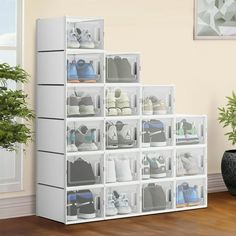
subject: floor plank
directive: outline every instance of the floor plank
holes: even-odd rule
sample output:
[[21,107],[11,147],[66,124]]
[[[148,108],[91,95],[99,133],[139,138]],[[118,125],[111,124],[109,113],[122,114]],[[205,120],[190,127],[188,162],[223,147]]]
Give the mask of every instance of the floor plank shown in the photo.
[[236,198],[227,192],[223,193],[219,193],[209,194],[209,207],[206,209],[202,209],[198,210],[163,214],[123,219],[74,225],[66,226],[59,223],[34,216],[17,218],[13,219],[0,220],[0,236],[64,236],[68,235],[72,236],[76,235],[83,236],[152,236],[181,236],[185,235],[192,236],[198,235],[205,236],[231,236],[236,235]]

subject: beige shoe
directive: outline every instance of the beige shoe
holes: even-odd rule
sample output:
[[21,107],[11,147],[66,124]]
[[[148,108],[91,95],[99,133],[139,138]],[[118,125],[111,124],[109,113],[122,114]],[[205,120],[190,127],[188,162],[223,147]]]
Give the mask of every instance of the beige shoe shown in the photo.
[[143,115],[152,115],[153,113],[153,106],[152,102],[149,97],[146,97],[143,101],[142,106],[143,104]]
[[157,99],[155,96],[151,96],[150,98],[152,102],[153,108],[153,114],[156,115],[162,115],[167,114],[167,108],[165,102],[162,100]]

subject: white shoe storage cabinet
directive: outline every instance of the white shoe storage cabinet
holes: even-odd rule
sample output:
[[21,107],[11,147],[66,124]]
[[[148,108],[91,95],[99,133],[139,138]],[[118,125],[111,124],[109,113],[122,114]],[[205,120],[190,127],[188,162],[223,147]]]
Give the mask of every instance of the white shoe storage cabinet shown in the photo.
[[[103,19],[70,17],[63,17],[52,19],[38,19],[37,24],[37,215],[67,224],[71,224],[128,217],[196,209],[207,207],[207,116],[175,115],[175,86],[141,85],[139,72],[140,70],[139,53],[120,53],[115,54],[105,53],[103,39],[104,32]],[[68,213],[68,193],[76,193],[81,190],[89,190],[92,194],[95,213],[87,217],[80,217],[79,210],[77,216],[73,217]],[[109,147],[107,132],[107,123],[121,122],[129,125],[133,142],[132,145],[113,147]],[[74,72],[68,70],[68,63],[76,62],[81,59],[93,65],[93,73],[97,83],[72,83],[68,80],[69,74]],[[68,163],[78,160],[78,157],[91,164],[95,179],[95,183],[84,185],[68,178],[70,171]],[[68,130],[77,129],[84,124],[89,130],[96,131],[92,135],[95,148],[91,150],[81,149],[74,149],[67,137]],[[89,116],[84,115],[79,117],[71,115],[76,107],[67,107],[67,100],[73,93],[84,94],[89,94],[92,99],[94,107],[94,116]],[[68,34],[73,27],[88,30],[94,42],[94,49],[70,48]],[[110,113],[108,108],[113,99],[107,98],[109,91],[113,91],[119,89],[126,92],[130,105],[129,116],[125,112],[117,114]],[[159,146],[157,142],[145,143],[144,132],[144,123],[149,124],[153,120],[162,122],[166,141]],[[164,157],[166,172],[163,176],[153,178],[149,176],[143,176],[144,158]],[[115,191],[126,196],[126,203],[130,207],[130,211],[123,214],[108,215],[107,208],[109,194],[113,194]],[[117,165],[117,160],[123,160],[124,156],[128,160],[131,176],[128,182],[118,178],[114,181],[109,181],[109,169],[114,160]],[[164,204],[161,208],[148,207],[150,200],[145,188],[150,185],[160,187],[165,195]],[[155,96],[166,104],[166,114],[155,114],[146,111],[142,103],[146,97]],[[126,58],[129,62],[131,73],[129,82],[125,77],[116,67],[117,79],[114,75],[114,69],[107,66],[116,58]],[[181,163],[182,158],[186,153],[194,159],[195,167],[185,172]],[[185,142],[186,135],[182,132],[183,121],[193,125],[192,130],[195,136],[189,138],[190,142]],[[187,184],[191,190],[182,197],[178,189]],[[158,202],[159,199],[152,199]],[[195,201],[190,199],[195,197]]]

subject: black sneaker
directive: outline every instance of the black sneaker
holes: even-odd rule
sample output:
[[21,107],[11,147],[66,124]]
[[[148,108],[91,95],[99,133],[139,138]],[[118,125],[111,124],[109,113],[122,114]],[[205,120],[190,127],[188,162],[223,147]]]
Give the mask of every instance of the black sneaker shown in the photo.
[[87,219],[91,219],[96,217],[95,209],[94,204],[93,195],[91,191],[89,190],[81,190],[77,192],[77,198],[78,216],[80,218]]
[[67,193],[67,219],[68,221],[72,221],[77,220],[77,197],[76,193],[77,192],[71,191]]
[[75,162],[67,161],[68,169],[68,176],[67,174],[68,182],[68,186],[85,185],[90,185],[95,184],[95,178],[91,164],[85,161],[81,158],[78,158]]

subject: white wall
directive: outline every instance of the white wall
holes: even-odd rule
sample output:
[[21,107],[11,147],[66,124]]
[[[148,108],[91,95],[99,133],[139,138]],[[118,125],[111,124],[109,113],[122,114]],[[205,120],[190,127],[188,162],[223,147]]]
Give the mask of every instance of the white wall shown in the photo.
[[[141,55],[142,72],[141,74],[143,83],[160,84],[176,84],[177,102],[177,113],[205,114],[209,116],[208,130],[209,134],[209,173],[220,173],[220,164],[222,155],[225,149],[230,148],[230,144],[223,135],[224,131],[217,121],[217,107],[225,103],[224,96],[229,95],[236,86],[235,71],[235,57],[236,45],[235,41],[193,41],[193,0],[150,0],[146,1],[140,0],[72,0],[25,0],[25,43],[24,52],[25,68],[32,76],[30,83],[25,90],[31,95],[31,103],[34,104],[35,84],[35,22],[37,18],[60,16],[66,15],[79,16],[100,16],[105,18],[105,49],[112,51],[139,51]],[[0,194],[0,198],[14,196],[34,194],[35,169],[34,164],[35,152],[33,144],[27,150],[24,165],[24,191],[11,194]]]

